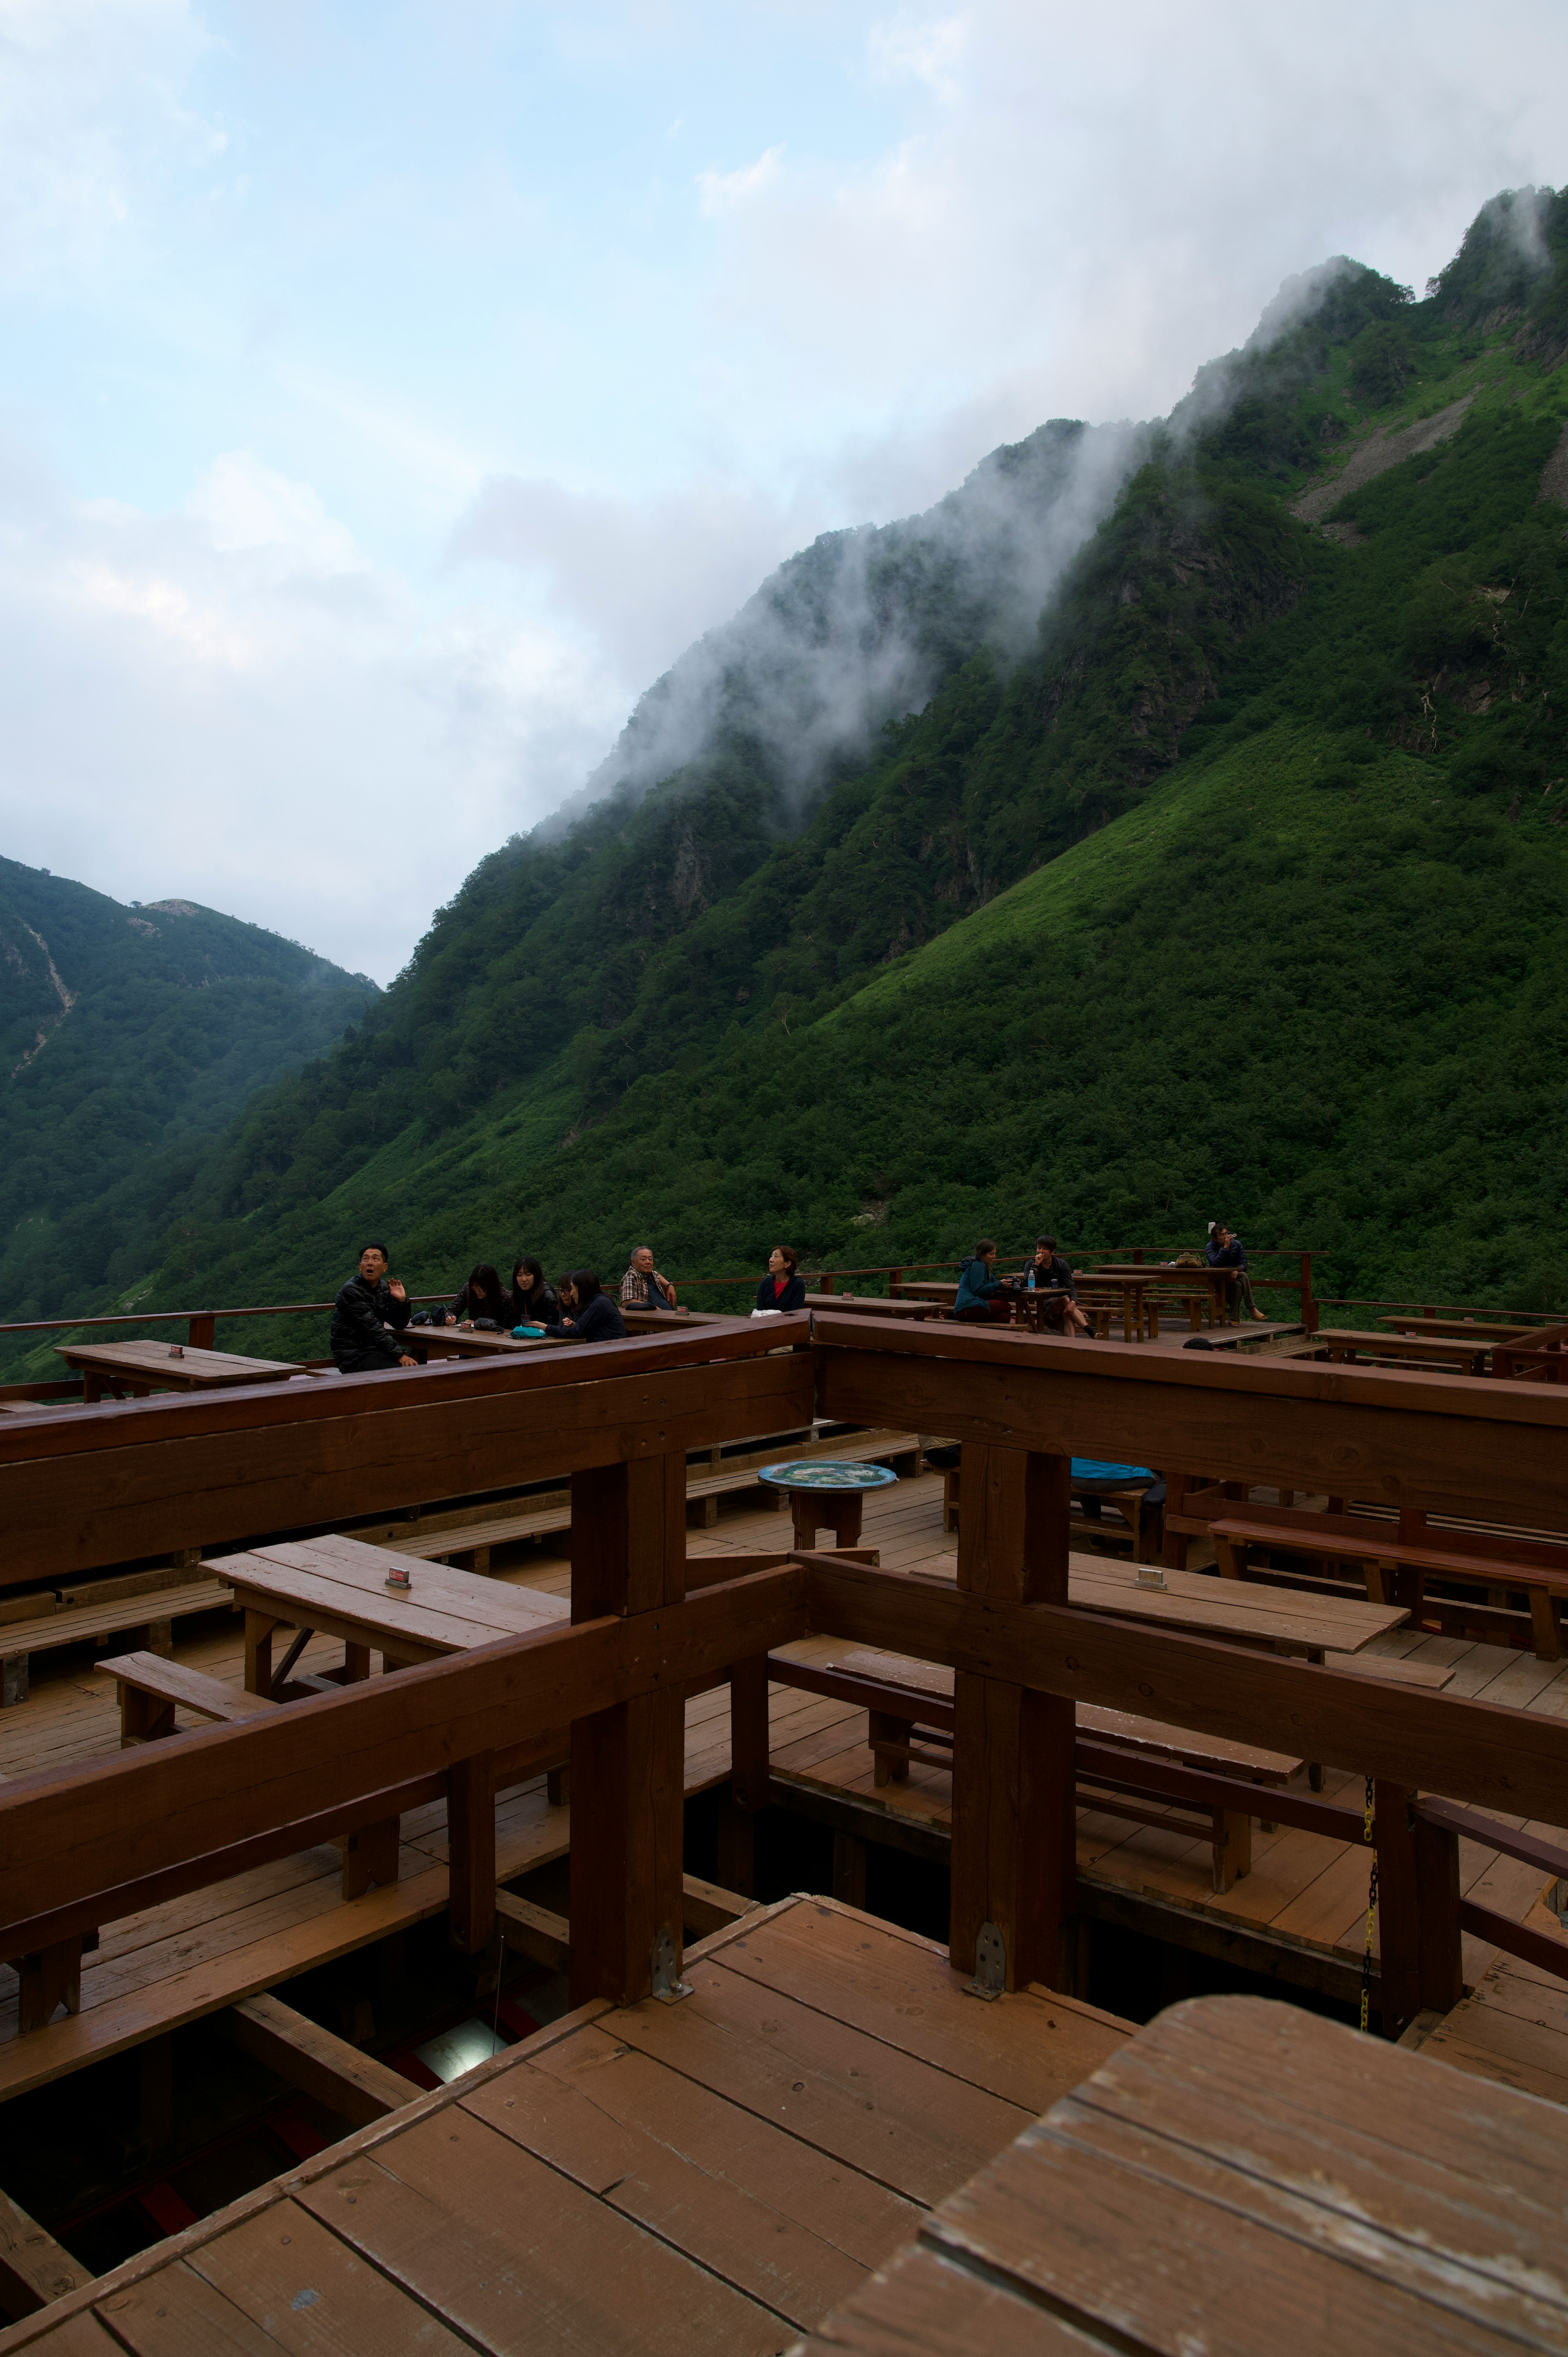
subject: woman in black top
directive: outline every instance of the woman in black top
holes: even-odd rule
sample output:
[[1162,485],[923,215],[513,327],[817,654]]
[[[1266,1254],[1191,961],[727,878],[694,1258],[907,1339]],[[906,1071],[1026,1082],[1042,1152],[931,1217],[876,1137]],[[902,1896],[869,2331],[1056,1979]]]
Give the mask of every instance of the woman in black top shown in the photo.
[[802,1308],[805,1298],[805,1283],[798,1273],[798,1255],[792,1247],[777,1246],[770,1254],[768,1274],[759,1284],[756,1306],[759,1311],[791,1311]]
[[560,1318],[560,1304],[556,1290],[546,1282],[541,1263],[532,1255],[523,1255],[516,1262],[512,1272],[509,1317],[511,1325],[528,1323],[547,1326]]
[[507,1320],[508,1300],[497,1270],[489,1264],[477,1265],[446,1312],[444,1322],[483,1330],[499,1330]]
[[602,1290],[600,1280],[596,1272],[580,1269],[561,1280],[562,1319],[545,1329],[553,1339],[575,1342],[597,1342],[626,1338],[626,1328],[618,1307]]

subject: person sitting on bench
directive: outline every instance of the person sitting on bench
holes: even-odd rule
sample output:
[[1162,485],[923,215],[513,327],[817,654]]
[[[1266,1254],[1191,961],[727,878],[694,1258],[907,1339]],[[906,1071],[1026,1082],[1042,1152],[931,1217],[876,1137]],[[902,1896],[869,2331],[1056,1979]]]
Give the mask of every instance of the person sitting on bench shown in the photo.
[[805,1303],[805,1282],[798,1274],[798,1255],[792,1247],[776,1246],[770,1254],[767,1274],[758,1285],[756,1308],[758,1312],[786,1312],[800,1309]]
[[1044,1313],[1047,1323],[1058,1331],[1070,1334],[1089,1329],[1090,1319],[1079,1306],[1074,1274],[1069,1264],[1058,1254],[1055,1236],[1037,1236],[1033,1260],[1015,1283],[1018,1292],[1042,1293],[1047,1297]]
[[674,1286],[656,1270],[651,1246],[644,1244],[634,1249],[629,1265],[621,1282],[619,1291],[621,1307],[652,1310],[677,1308]]
[[546,1326],[560,1319],[560,1304],[556,1289],[547,1282],[541,1262],[532,1254],[520,1256],[512,1272],[508,1323]]
[[1233,1230],[1225,1222],[1210,1222],[1205,1256],[1208,1266],[1234,1273],[1226,1285],[1227,1322],[1235,1323],[1238,1303],[1255,1319],[1264,1321],[1264,1313],[1256,1308],[1250,1279],[1245,1248]]
[[619,1308],[604,1292],[597,1274],[580,1268],[561,1280],[559,1290],[564,1315],[560,1321],[545,1329],[554,1340],[575,1342],[596,1342],[627,1339],[627,1331]]
[[341,1287],[335,1299],[329,1337],[331,1352],[338,1371],[349,1373],[416,1366],[419,1361],[403,1348],[399,1339],[410,1318],[410,1305],[402,1281],[386,1277],[390,1260],[384,1243],[369,1242],[360,1248],[358,1273]]
[[498,1331],[513,1321],[508,1318],[508,1300],[497,1270],[490,1265],[478,1265],[445,1314],[442,1322],[469,1329]]
[[951,1317],[961,1322],[1004,1322],[1011,1317],[1011,1304],[1004,1297],[1011,1288],[1002,1280],[996,1279],[993,1273],[997,1249],[993,1241],[983,1239],[976,1244],[973,1254],[963,1262]]

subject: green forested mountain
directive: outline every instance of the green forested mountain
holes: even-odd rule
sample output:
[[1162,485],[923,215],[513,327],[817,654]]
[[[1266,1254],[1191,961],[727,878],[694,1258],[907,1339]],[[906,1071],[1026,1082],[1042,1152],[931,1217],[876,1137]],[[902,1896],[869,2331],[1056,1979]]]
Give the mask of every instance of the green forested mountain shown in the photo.
[[212,1145],[256,1089],[327,1050],[381,996],[374,985],[260,928],[179,900],[126,907],[80,884],[0,859],[0,1117],[6,1148],[0,1168],[0,1314],[17,1319],[105,1304],[106,1288],[145,1290],[170,1203],[188,1187]]
[[1229,1215],[1251,1242],[1316,1245],[1339,1288],[1537,1304],[1568,1302],[1568,1203],[1561,1173],[1568,1028],[1568,197],[1527,190],[1492,201],[1422,301],[1367,267],[1337,262],[1287,288],[1247,348],[1209,368],[1169,421],[1112,436],[1059,423],[993,459],[931,518],[817,544],[646,699],[592,808],[488,858],[434,922],[409,969],[328,1055],[261,1093],[166,1197],[172,1217],[146,1259],[147,1300],[295,1298],[332,1280],[366,1222],[385,1228],[417,1288],[522,1248],[613,1268],[645,1233],[677,1272],[756,1268],[781,1235],[813,1258],[903,1260],[957,1254],[984,1227],[1020,1242],[1047,1219],[1069,1240],[1200,1237],[1206,1217]]

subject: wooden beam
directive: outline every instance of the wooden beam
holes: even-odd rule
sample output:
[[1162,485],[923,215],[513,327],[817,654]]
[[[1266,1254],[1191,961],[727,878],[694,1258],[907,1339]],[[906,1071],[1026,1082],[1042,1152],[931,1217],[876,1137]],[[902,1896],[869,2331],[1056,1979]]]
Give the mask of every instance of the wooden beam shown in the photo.
[[[1059,1696],[1029,1691],[1010,1675],[960,1670],[955,1673],[950,1947],[954,1968],[974,1974],[983,1932],[988,1955],[1000,1938],[1004,1986],[1062,1986],[1064,1931],[1075,1909],[1074,1705]],[[1066,1458],[965,1442],[961,1468],[963,1506],[958,1559],[959,1589],[983,1606],[1067,1601],[1070,1468]]]
[[755,1910],[757,1901],[688,1873],[682,1877],[682,1912],[686,1925],[701,1938],[726,1929],[732,1922]]
[[215,2017],[218,2025],[245,2052],[354,2126],[365,2126],[416,2099],[423,2092],[413,2083],[268,1994],[249,1999]]
[[[599,1997],[634,2003],[660,1984],[678,1981],[683,1933],[681,1908],[683,1836],[684,1695],[681,1684],[652,1684],[641,1693],[588,1715],[573,1713],[571,1763],[573,1832],[570,1864],[571,2001],[574,2007]],[[685,1598],[685,1487],[684,1450],[671,1449],[661,1455],[574,1473],[572,1487],[572,1609],[574,1624],[590,1623],[606,1612],[671,1621],[701,1604]]]
[[1173,1468],[1203,1467],[1224,1481],[1262,1482],[1495,1518],[1498,1500],[1509,1500],[1521,1525],[1568,1532],[1568,1389],[1371,1368],[1191,1352],[1160,1344],[1105,1351],[1048,1338],[994,1335],[950,1327],[898,1329],[836,1318],[815,1333],[819,1413],[846,1421],[896,1425],[969,1441]]
[[[242,1390],[216,1400],[150,1401],[81,1412],[84,1420],[41,1419],[36,1453],[0,1446],[0,1509],[7,1541],[0,1584],[68,1573],[140,1554],[242,1542],[257,1533],[351,1519],[402,1505],[515,1486],[623,1459],[797,1427],[811,1416],[811,1363],[808,1354],[763,1355],[759,1342],[706,1329],[666,1344],[656,1339],[501,1364],[443,1365],[400,1373]],[[46,1443],[43,1432],[70,1423],[75,1440],[64,1451]],[[59,1512],[62,1482],[70,1487],[72,1512]]]
[[992,1604],[925,1576],[869,1570],[813,1551],[793,1557],[807,1579],[807,1613],[811,1631],[1179,1726],[1294,1753],[1522,1818],[1559,1824],[1568,1810],[1568,1725],[1546,1716],[1369,1679],[1066,1606]]
[[453,1945],[471,1956],[482,1955],[493,1939],[495,1921],[496,1847],[493,1752],[488,1751],[455,1762],[448,1775],[449,1927]]
[[0,2191],[0,2314],[13,2321],[33,2314],[70,2292],[94,2280],[91,2271],[83,2267],[15,2201]]
[[[294,1824],[325,1818],[465,1757],[513,1745],[521,1731],[553,1728],[617,1703],[651,1695],[666,1701],[700,1679],[718,1674],[743,1647],[774,1648],[805,1635],[803,1574],[793,1565],[708,1590],[674,1607],[515,1638],[296,1704],[245,1725],[213,1727],[89,1765],[36,1771],[0,1785],[0,1956],[10,1953],[20,1903],[38,1918]],[[107,1906],[92,1921],[116,1920]]]
[[503,1889],[498,1889],[494,1899],[497,1929],[505,1946],[552,1970],[565,1973],[569,1963],[570,1935],[567,1919],[522,1899]]

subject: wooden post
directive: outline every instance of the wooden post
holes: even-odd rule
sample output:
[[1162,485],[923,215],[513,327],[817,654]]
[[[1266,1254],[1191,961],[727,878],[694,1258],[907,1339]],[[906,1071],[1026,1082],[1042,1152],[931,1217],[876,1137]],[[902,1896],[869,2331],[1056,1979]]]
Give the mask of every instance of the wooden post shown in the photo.
[[1378,1875],[1378,1925],[1383,2036],[1396,2041],[1422,2008],[1420,1957],[1420,1908],[1410,1794],[1403,1787],[1378,1779],[1374,1784],[1374,1836]]
[[452,1944],[471,1956],[482,1954],[494,1937],[496,1867],[493,1752],[485,1752],[456,1763],[448,1772],[449,1921]]
[[[573,1836],[570,1857],[571,2002],[575,2007],[600,1996],[629,2003],[678,1980],[682,1935],[684,1695],[679,1691],[644,1695],[573,1722],[571,1757]],[[685,1458],[674,1450],[572,1475],[572,1620],[576,1624],[608,1614],[649,1613],[683,1598],[685,1580]]]
[[1458,1835],[1450,1829],[1425,1822],[1418,1813],[1413,1835],[1413,1855],[1419,1919],[1419,2006],[1445,2014],[1460,2002],[1464,1993],[1462,1953]]
[[1319,1314],[1318,1306],[1313,1295],[1312,1253],[1305,1252],[1301,1254],[1301,1312],[1303,1327],[1309,1335],[1316,1334],[1319,1329]]
[[[1036,1980],[1059,1988],[1065,1982],[1064,1933],[1075,1909],[1075,1709],[1071,1701],[961,1671],[955,1675],[950,1945],[954,1968],[974,1973],[983,1934],[983,1976],[999,1977],[1009,1990]],[[1002,1602],[1067,1601],[1070,1465],[1069,1458],[965,1442],[961,1460],[963,1507],[959,1544],[958,1584],[978,1597]]]
[[215,1313],[196,1313],[189,1318],[188,1327],[188,1347],[212,1350],[215,1346]]
[[82,1936],[81,1932],[16,1960],[18,1981],[18,2034],[26,2036],[47,2026],[62,2002],[68,2016],[80,2013]]
[[752,1896],[755,1883],[755,1818],[768,1805],[769,1762],[768,1690],[765,1656],[755,1656],[733,1664],[729,1673],[732,1772],[729,1796],[721,1812],[718,1832],[720,1881],[732,1889]]

